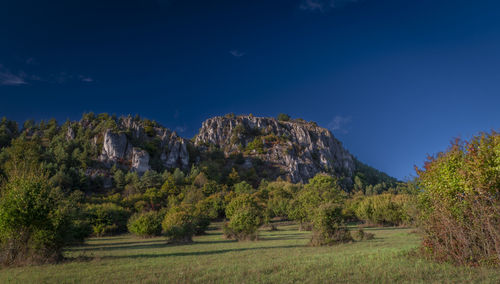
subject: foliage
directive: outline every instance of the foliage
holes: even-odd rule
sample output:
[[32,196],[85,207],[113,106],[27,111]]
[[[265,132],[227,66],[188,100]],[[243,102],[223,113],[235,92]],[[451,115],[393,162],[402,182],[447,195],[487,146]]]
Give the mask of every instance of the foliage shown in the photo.
[[251,194],[251,193],[255,192],[255,189],[249,184],[245,181],[243,181],[234,185],[234,191],[239,194],[242,193],[247,193]]
[[320,205],[315,211],[312,219],[313,229],[313,235],[310,244],[313,246],[317,246],[330,245],[352,241],[352,237],[347,227],[343,224],[342,207],[337,204],[330,203],[326,203]]
[[244,193],[233,199],[226,207],[226,216],[231,219],[224,225],[224,234],[226,238],[241,240],[255,240],[257,237],[257,229],[262,224],[263,218],[262,214],[263,210],[257,199],[252,195]]
[[281,113],[277,116],[278,121],[290,121],[291,117],[287,114]]
[[74,241],[75,235],[73,229],[71,208],[61,191],[53,188],[49,185],[45,175],[26,175],[19,176],[10,176],[9,181],[2,187],[0,202],[0,265],[16,265],[28,263],[41,263],[58,261],[62,259],[62,247]]
[[184,208],[179,207],[171,208],[165,216],[162,222],[162,226],[163,230],[166,235],[172,242],[187,243],[192,242],[192,237],[195,232],[195,221],[193,215]]
[[500,134],[492,132],[476,136],[467,142],[456,140],[447,151],[434,157],[430,157],[422,169],[417,170],[419,177],[419,185],[423,191],[419,194],[420,208],[419,224],[424,234],[424,250],[437,259],[451,261],[460,264],[479,264],[483,263],[500,264],[500,195]]
[[355,213],[357,218],[371,224],[388,225],[399,225],[410,224],[412,220],[411,212],[412,206],[416,201],[412,196],[405,194],[398,195],[386,193],[384,194],[365,197],[358,201],[355,209]]
[[329,202],[334,203],[342,203],[345,198],[345,194],[340,189],[335,178],[325,174],[317,174],[316,176],[309,180],[308,184],[305,185],[304,189],[299,192],[298,193],[293,201],[291,201],[289,208],[288,216],[294,220],[299,222],[301,230],[303,224],[311,222],[316,210],[321,204]]
[[93,233],[95,236],[99,236],[111,235],[126,232],[128,219],[130,215],[129,211],[122,207],[113,203],[105,203],[101,204],[91,204],[87,205],[86,211],[87,217],[92,227]]
[[254,151],[259,154],[261,154],[265,153],[264,144],[262,137],[258,136],[256,137],[255,137],[253,141],[250,142],[246,145],[245,152],[250,153],[254,152]]
[[132,215],[128,222],[127,226],[129,231],[134,234],[143,237],[150,237],[157,236],[161,235],[162,227],[162,222],[164,215],[159,212],[155,211],[148,211],[150,212],[138,213]]

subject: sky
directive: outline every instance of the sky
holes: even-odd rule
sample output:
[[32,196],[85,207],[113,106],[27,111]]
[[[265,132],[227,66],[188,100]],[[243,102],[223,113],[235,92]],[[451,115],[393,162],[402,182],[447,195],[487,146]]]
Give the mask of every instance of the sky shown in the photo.
[[74,0],[70,1],[36,0],[0,0],[0,115],[20,121],[56,118],[60,122],[79,119],[83,112],[107,113],[120,115],[135,114],[154,120],[188,138],[193,137],[207,118],[228,113],[273,116],[282,113],[312,121],[331,130],[350,152],[362,161],[402,180],[415,175],[414,165],[421,166],[427,156],[445,150],[455,137],[466,139],[482,131],[499,130],[500,118],[500,1],[422,0],[250,0],[246,1],[172,0]]

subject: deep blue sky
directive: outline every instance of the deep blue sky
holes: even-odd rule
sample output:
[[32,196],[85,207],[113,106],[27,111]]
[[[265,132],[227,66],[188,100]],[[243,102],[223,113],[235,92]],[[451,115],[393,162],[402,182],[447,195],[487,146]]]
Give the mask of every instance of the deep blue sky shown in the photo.
[[266,0],[230,1],[188,0],[54,1],[0,0],[0,115],[21,121],[29,118],[39,119],[77,120],[84,111],[139,115],[155,120],[189,138],[193,136],[206,118],[231,112],[270,116],[283,112],[309,120],[331,129],[350,151],[361,160],[398,178],[414,174],[413,165],[421,165],[427,155],[446,149],[453,137],[467,138],[481,131],[499,128],[500,116],[500,1],[380,0]]

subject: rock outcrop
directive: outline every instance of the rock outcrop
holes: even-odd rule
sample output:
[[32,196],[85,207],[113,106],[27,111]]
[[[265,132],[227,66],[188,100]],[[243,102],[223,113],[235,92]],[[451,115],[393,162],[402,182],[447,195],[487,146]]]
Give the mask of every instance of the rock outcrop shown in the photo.
[[131,158],[132,150],[132,146],[129,142],[127,136],[123,133],[114,133],[110,130],[106,130],[104,134],[103,147],[102,152],[99,158],[100,161],[105,163],[109,165],[118,163]]
[[318,173],[325,172],[345,177],[352,177],[355,169],[354,158],[333,135],[329,130],[319,127],[314,123],[297,120],[287,122],[269,118],[246,116],[227,116],[211,118],[202,123],[202,127],[195,140],[195,145],[208,152],[210,145],[214,145],[223,151],[227,157],[235,153],[244,153],[246,159],[244,164],[248,167],[252,157],[265,162],[270,166],[278,168],[294,182],[305,182]]
[[145,125],[145,122],[141,120],[134,120],[131,116],[120,118],[117,122],[117,130],[107,129],[103,135],[103,148],[98,160],[106,166],[111,167],[114,165],[134,171],[142,173],[152,168],[150,163],[151,159],[156,157],[161,161],[161,165],[166,168],[174,168],[189,169],[189,154],[186,140],[180,137],[174,132],[157,124],[151,125]]
[[143,173],[151,169],[151,167],[149,164],[150,157],[148,152],[144,150],[142,150],[138,148],[133,148],[132,155],[132,163],[131,167],[132,171],[135,171],[142,174]]

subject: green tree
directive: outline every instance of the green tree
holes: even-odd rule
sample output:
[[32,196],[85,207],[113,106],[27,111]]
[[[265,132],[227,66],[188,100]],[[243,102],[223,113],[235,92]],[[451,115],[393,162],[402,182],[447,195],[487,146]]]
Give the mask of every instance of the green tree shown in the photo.
[[148,211],[150,212],[138,213],[133,215],[129,220],[127,225],[129,232],[142,237],[150,237],[157,236],[161,235],[162,227],[162,222],[164,215],[158,212],[154,211]]
[[229,222],[224,225],[224,235],[228,238],[233,238],[239,240],[245,240],[249,239],[253,240],[257,238],[257,230],[263,221],[263,209],[258,200],[252,195],[245,193],[246,194],[241,194],[233,199],[226,207],[226,217],[230,218]]
[[349,231],[343,222],[342,209],[340,205],[332,203],[326,203],[320,205],[316,210],[312,221],[313,225],[313,233],[310,244],[314,246],[332,245],[334,244],[352,241],[352,237]]
[[500,134],[493,131],[473,137],[469,142],[456,140],[447,151],[429,158],[422,169],[417,170],[420,190],[419,194],[420,204],[419,224],[424,234],[423,243],[426,251],[436,259],[450,261],[460,264],[479,264],[486,263],[500,265],[500,221]]
[[278,113],[277,119],[280,121],[288,121],[292,118],[287,114],[281,113],[279,115]]
[[185,208],[177,207],[172,207],[169,211],[165,216],[162,225],[163,230],[169,239],[173,242],[187,243],[192,242],[192,237],[195,232],[195,223],[194,216],[190,213]]
[[0,207],[0,263],[7,265],[54,262],[62,259],[62,247],[74,241],[74,237],[71,208],[62,192],[51,187],[45,174],[26,173],[22,175],[10,175],[8,181],[1,190]]

